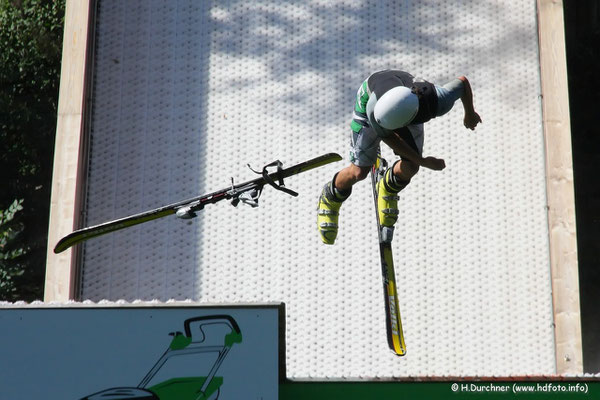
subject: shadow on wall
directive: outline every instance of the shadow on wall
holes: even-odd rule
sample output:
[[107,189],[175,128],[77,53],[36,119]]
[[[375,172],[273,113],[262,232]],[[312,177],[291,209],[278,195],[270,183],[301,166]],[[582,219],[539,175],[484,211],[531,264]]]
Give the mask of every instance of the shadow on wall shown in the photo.
[[[357,88],[373,69],[400,68],[435,81],[449,79],[477,67],[479,76],[493,81],[515,76],[523,62],[514,44],[532,36],[530,26],[511,19],[510,5],[489,0],[461,2],[461,9],[452,2],[410,0],[402,1],[324,1],[300,2],[195,1],[98,0],[94,77],[89,188],[86,201],[87,225],[103,222],[206,192],[205,177],[215,172],[215,165],[204,165],[209,147],[209,94],[230,93],[233,101],[237,90],[257,89],[256,98],[267,114],[278,113],[292,127],[305,120],[314,127],[307,135],[317,144],[325,138],[322,126],[332,127],[342,135],[347,131]],[[201,280],[201,251],[194,251],[205,230],[201,221],[196,221],[193,230],[161,220],[102,238],[86,246],[84,265],[90,262],[110,271],[110,295],[95,287],[98,272],[83,271],[83,298],[137,299],[182,299],[202,296],[194,282]],[[505,81],[504,102],[521,95],[519,77]],[[264,73],[257,79],[247,73],[245,60],[252,60]],[[277,90],[266,92],[264,81],[277,86]],[[227,78],[214,82],[210,78],[218,72]],[[173,248],[189,248],[188,253],[176,252]],[[215,56],[227,60],[212,64]],[[238,131],[218,133],[240,136]],[[498,29],[511,23],[511,29]]]
[[[258,59],[267,64],[269,79],[275,82],[293,82],[293,76],[309,73],[323,76],[329,84],[327,92],[316,86],[310,93],[297,93],[293,96],[279,99],[302,110],[301,118],[309,118],[315,111],[315,96],[341,109],[345,119],[349,119],[356,91],[362,80],[372,72],[368,67],[376,63],[378,69],[395,68],[404,69],[416,75],[427,74],[428,78],[448,79],[467,72],[475,65],[479,68],[501,68],[500,64],[522,63],[514,49],[515,44],[531,37],[531,29],[511,20],[509,5],[491,1],[465,1],[459,9],[454,3],[446,4],[435,1],[391,1],[307,2],[278,2],[276,7],[271,2],[253,3],[238,0],[215,3],[209,14],[212,36],[211,52],[227,54],[232,58],[246,57]],[[474,25],[457,24],[457,16],[472,13],[473,17],[468,19]],[[256,85],[252,80],[237,80],[232,79],[229,85]],[[460,62],[449,66],[449,57],[459,54],[463,57]],[[500,25],[514,25],[503,34],[493,29]],[[535,41],[529,45],[538,46]]]

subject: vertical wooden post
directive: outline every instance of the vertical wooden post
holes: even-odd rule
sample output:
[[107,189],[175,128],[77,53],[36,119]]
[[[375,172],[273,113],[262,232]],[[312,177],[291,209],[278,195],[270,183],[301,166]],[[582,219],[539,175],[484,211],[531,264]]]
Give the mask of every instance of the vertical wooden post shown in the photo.
[[76,291],[76,255],[73,249],[57,255],[53,253],[54,246],[61,237],[71,232],[78,223],[81,196],[84,179],[84,159],[85,147],[84,118],[86,98],[86,78],[88,58],[91,6],[94,0],[66,0],[65,22],[59,97],[50,214],[50,222],[44,301],[65,301],[74,298]]
[[562,0],[537,0],[538,17],[543,119],[545,140],[548,213],[550,256],[555,329],[556,369],[557,374],[582,374],[583,369],[579,290],[574,192],[567,73],[563,12]]

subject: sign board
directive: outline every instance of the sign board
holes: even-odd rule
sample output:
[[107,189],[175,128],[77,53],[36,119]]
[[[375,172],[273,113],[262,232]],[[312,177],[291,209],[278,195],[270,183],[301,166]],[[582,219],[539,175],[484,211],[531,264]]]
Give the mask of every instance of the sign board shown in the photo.
[[284,374],[280,360],[280,325],[283,320],[283,304],[268,305],[226,306],[165,305],[164,303],[122,304],[109,303],[105,305],[27,306],[0,306],[0,399],[22,400],[38,398],[68,400],[85,399],[189,400],[220,399],[277,399],[280,373]]

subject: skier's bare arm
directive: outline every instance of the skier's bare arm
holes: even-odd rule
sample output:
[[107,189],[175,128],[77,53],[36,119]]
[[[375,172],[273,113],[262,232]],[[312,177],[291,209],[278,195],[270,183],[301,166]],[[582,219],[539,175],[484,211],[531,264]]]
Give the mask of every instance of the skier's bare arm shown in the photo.
[[469,129],[474,130],[477,125],[482,122],[481,118],[475,110],[474,110],[472,90],[468,79],[464,76],[457,78],[462,81],[464,85],[464,91],[461,97],[461,102],[462,102],[465,114],[464,117],[464,123],[465,127]]
[[404,159],[411,161],[417,165],[434,170],[442,170],[445,168],[445,164],[444,160],[433,157],[422,157],[398,135],[394,133],[382,138],[382,141],[392,149],[396,155],[398,155]]

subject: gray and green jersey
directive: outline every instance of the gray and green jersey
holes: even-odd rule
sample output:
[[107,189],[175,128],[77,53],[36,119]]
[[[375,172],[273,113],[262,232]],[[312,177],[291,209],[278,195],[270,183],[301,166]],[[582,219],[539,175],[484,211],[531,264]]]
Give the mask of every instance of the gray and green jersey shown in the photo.
[[368,83],[368,79],[363,82],[358,91],[356,97],[356,101],[354,109],[353,118],[351,124],[351,128],[353,132],[358,132],[361,128],[369,125],[367,113],[366,114],[368,99],[369,101]]
[[[424,81],[416,79],[411,75],[405,72],[396,70],[388,70],[374,73],[362,83],[357,92],[351,125],[352,132],[351,136],[350,161],[357,166],[371,166],[376,161],[380,141],[392,132],[379,126],[372,116],[377,99],[382,97],[384,93],[394,87],[403,86],[418,90],[419,83]],[[430,89],[434,86],[434,92],[422,97],[436,97],[437,104],[425,103],[425,115],[417,119],[418,113],[409,125],[395,132],[410,146],[421,155],[424,141],[424,123],[414,121],[423,121],[430,117],[443,115],[451,109],[455,101],[462,96],[464,90],[462,81],[456,79],[441,87],[426,83]],[[420,100],[419,107],[423,104]]]
[[404,86],[410,88],[414,85],[414,77],[410,74],[406,72],[398,70],[385,70],[371,74],[361,85],[357,93],[356,100],[351,128],[353,132],[358,132],[362,127],[371,126],[380,137],[385,137],[391,133],[378,125],[371,117],[378,98],[382,97],[384,93],[397,86]]
[[357,92],[351,127],[352,132],[359,132],[361,128],[371,126],[383,138],[391,133],[378,125],[371,117],[378,98],[391,89],[398,86],[404,86],[412,89],[419,97],[419,111],[413,120],[412,125],[420,124],[448,112],[452,107],[455,101],[461,97],[463,92],[463,86],[462,81],[456,79],[441,87],[429,83],[421,79],[416,79],[409,73],[398,70],[387,70],[374,73],[363,82]]

